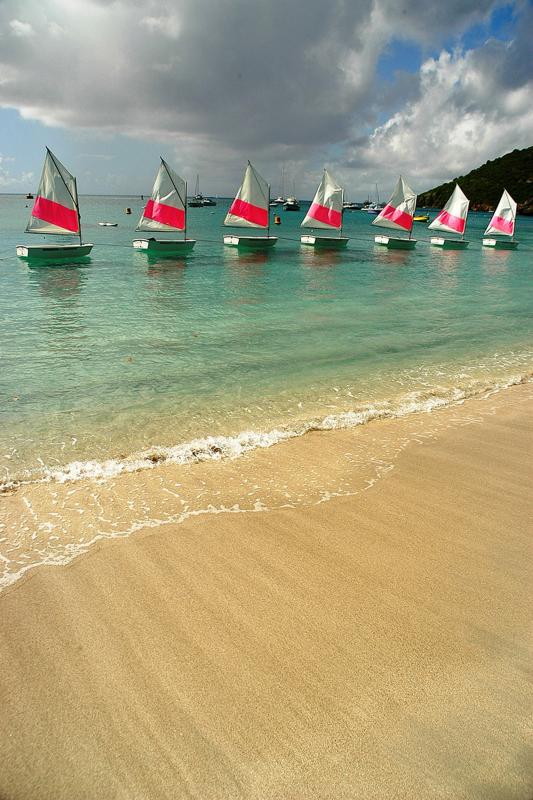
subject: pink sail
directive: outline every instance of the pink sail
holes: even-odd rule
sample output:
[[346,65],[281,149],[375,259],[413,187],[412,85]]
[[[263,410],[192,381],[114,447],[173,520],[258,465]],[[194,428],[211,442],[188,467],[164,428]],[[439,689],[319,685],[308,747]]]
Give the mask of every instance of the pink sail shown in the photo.
[[47,147],[42,174],[30,218],[26,228],[26,232],[46,234],[70,235],[79,233],[78,197],[75,179]]
[[416,207],[416,202],[417,196],[404,180],[401,176],[400,176],[391,198],[385,207],[371,224],[397,230],[412,231],[413,219]]
[[267,183],[252,165],[248,162],[240,188],[224,220],[224,226],[267,228],[269,224],[269,187]]
[[312,203],[300,227],[334,229],[340,229],[342,225],[343,193],[343,189],[339,186],[328,172],[324,170],[323,176]]
[[174,172],[166,162],[161,158],[161,163],[154,182],[151,197],[146,204],[136,229],[142,231],[183,231],[185,227],[186,182]]
[[469,202],[457,183],[455,188],[444,208],[430,224],[427,228],[454,233],[464,234],[469,206]]
[[491,220],[485,231],[485,235],[492,234],[510,236],[514,235],[517,204],[505,189]]

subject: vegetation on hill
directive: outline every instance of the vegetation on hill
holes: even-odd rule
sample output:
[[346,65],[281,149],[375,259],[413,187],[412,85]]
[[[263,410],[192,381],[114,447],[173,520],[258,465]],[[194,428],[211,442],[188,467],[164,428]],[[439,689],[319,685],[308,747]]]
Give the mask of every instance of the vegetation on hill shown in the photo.
[[418,197],[418,206],[426,206],[442,208],[452,192],[456,182],[460,184],[461,188],[469,199],[473,210],[492,211],[496,206],[503,190],[506,189],[518,204],[518,213],[533,215],[533,146],[520,150],[516,149],[501,157],[487,162],[482,166],[473,170],[466,175],[456,177],[451,181],[425,192]]

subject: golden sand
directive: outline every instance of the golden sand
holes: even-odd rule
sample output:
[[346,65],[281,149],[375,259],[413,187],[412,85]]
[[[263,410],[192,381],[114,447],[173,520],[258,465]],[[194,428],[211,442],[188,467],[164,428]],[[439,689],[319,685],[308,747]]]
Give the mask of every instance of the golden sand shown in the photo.
[[[310,798],[528,800],[533,794],[532,740],[527,731],[532,709],[531,568],[532,388],[530,384],[415,419],[392,420],[351,430],[313,434],[227,464],[200,465],[184,475],[170,471],[130,476],[154,512],[174,480],[189,499],[203,492],[220,507],[279,508],[246,513],[207,513],[143,530],[131,537],[101,542],[67,566],[37,568],[0,595],[0,797],[4,800],[154,799],[171,798],[281,800]],[[112,506],[120,518],[125,484],[115,484]],[[16,516],[23,492],[5,499],[8,518]],[[74,540],[86,523],[73,511],[68,531]],[[34,513],[45,513],[45,500],[33,494]],[[79,485],[78,503],[86,502],[92,490]],[[216,502],[221,470],[225,470],[224,490]]]

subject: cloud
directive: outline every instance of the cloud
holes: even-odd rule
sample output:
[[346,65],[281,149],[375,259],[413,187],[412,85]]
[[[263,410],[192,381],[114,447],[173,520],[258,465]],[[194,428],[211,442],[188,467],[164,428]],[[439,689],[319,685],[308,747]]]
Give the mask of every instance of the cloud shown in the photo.
[[16,161],[13,157],[4,155],[0,152],[0,188],[5,189],[16,188],[20,186],[24,186],[31,187],[34,177],[33,172],[24,171],[16,175],[12,174],[8,165],[12,164]]
[[524,16],[516,38],[509,43],[490,39],[477,49],[450,52],[443,50],[438,57],[428,59],[421,65],[417,96],[373,131],[365,145],[352,150],[352,157],[357,158],[359,167],[370,173],[381,175],[392,167],[408,176],[415,176],[421,190],[469,171],[473,167],[513,149],[530,146],[533,142],[533,75],[529,58],[533,13],[528,11]]
[[31,24],[26,22],[21,21],[17,19],[9,20],[9,27],[13,36],[20,37],[30,37],[35,36],[35,32]]
[[[450,0],[445,4],[427,3],[415,4],[402,0],[331,0],[325,8],[323,0],[250,2],[245,0],[5,0],[0,3],[0,106],[18,109],[23,118],[99,136],[119,134],[162,143],[182,163],[200,164],[214,176],[234,181],[248,156],[277,174],[283,162],[304,186],[311,185],[325,162],[335,165],[349,178],[399,170],[400,165],[415,169],[422,181],[462,163],[478,164],[475,139],[483,138],[480,153],[490,149],[489,142],[509,150],[498,124],[510,117],[522,140],[529,134],[528,112],[520,104],[529,98],[530,62],[505,43],[488,43],[478,51],[448,53],[426,59],[420,75],[398,74],[386,90],[376,84],[376,66],[389,41],[403,37],[426,48],[441,45],[471,25],[487,19],[497,0]],[[476,84],[486,71],[495,73],[487,78],[494,92],[504,92],[490,111],[485,90]],[[29,33],[14,35],[11,22],[28,25],[40,41],[37,49]]]

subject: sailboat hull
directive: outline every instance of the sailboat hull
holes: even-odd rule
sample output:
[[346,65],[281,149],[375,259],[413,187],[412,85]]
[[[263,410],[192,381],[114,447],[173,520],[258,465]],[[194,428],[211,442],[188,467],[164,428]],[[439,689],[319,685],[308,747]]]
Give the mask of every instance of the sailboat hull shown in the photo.
[[349,237],[328,237],[309,235],[301,235],[301,244],[312,246],[318,249],[341,249],[345,248],[349,240]]
[[187,240],[158,240],[154,238],[148,239],[137,239],[132,242],[133,248],[147,252],[149,254],[160,256],[169,255],[167,256],[185,255],[191,252],[197,240],[185,239]]
[[431,237],[430,242],[432,246],[436,246],[445,249],[449,249],[462,250],[467,248],[469,244],[469,241],[457,239],[449,239],[442,237]]
[[71,245],[52,244],[48,245],[20,245],[16,247],[16,253],[19,258],[30,261],[37,261],[45,263],[53,263],[77,260],[87,257],[91,252],[93,244]]
[[277,237],[262,237],[242,236],[228,235],[223,237],[224,245],[235,247],[242,249],[261,250],[273,248],[277,241]]
[[414,249],[417,240],[413,239],[402,238],[385,236],[386,235],[379,235],[374,237],[375,243],[381,246],[384,246],[390,249]]
[[483,239],[482,244],[485,247],[489,247],[495,249],[515,250],[518,246],[518,242],[511,240],[507,240],[491,238]]

